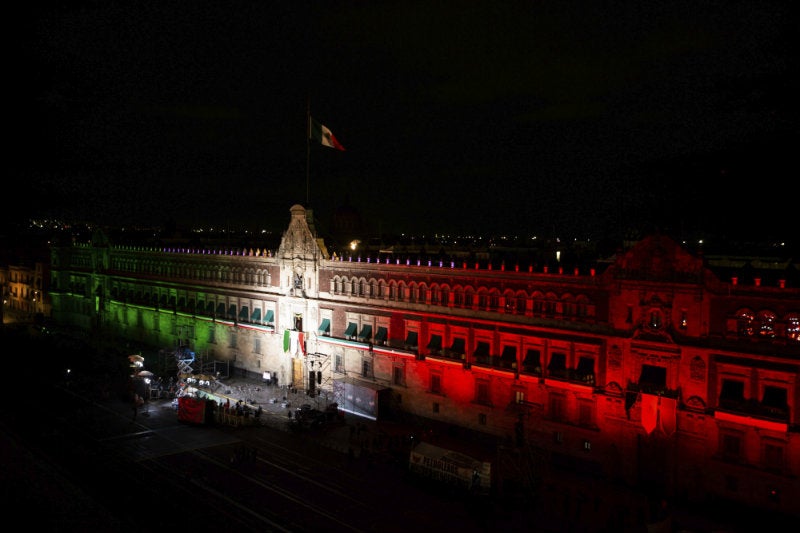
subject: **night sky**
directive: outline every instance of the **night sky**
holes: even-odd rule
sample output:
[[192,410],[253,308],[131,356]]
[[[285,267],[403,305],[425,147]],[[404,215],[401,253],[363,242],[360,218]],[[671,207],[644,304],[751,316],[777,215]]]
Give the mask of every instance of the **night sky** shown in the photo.
[[[16,19],[22,35],[11,55],[15,55],[12,98],[12,184],[6,186],[7,205],[26,216],[47,216],[102,223],[269,227],[285,230],[292,203],[311,204],[323,225],[337,207],[350,206],[360,211],[370,231],[385,233],[416,232],[552,234],[580,238],[635,231],[707,232],[797,239],[797,104],[796,14],[790,1],[565,2],[545,1],[230,1],[220,2],[68,2],[29,7]],[[306,118],[309,107],[312,117],[332,130],[345,152],[306,142]]]

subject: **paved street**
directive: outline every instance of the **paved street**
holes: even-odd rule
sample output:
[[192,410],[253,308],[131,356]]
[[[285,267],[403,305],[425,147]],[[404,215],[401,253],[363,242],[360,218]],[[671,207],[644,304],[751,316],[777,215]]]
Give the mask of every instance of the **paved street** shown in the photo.
[[[178,513],[169,526],[186,526],[187,500],[215,512],[192,529],[223,531],[271,530],[263,525],[291,522],[293,532],[315,529],[297,518],[305,515],[312,524],[321,520],[314,515],[334,505],[327,518],[344,524],[340,511],[367,500],[350,501],[353,494],[367,492],[376,504],[365,507],[356,530],[391,530],[386,523],[370,522],[370,513],[384,513],[387,502],[397,502],[398,496],[415,500],[414,509],[403,507],[403,519],[390,522],[416,528],[443,520],[442,530],[459,523],[461,532],[524,528],[529,531],[645,531],[650,511],[646,498],[632,490],[595,480],[579,479],[565,472],[552,472],[543,482],[533,501],[503,498],[475,505],[435,485],[416,482],[408,476],[409,433],[423,434],[443,445],[454,437],[436,428],[381,421],[376,422],[346,414],[343,419],[312,430],[290,431],[290,413],[309,400],[305,394],[267,385],[257,379],[231,378],[223,381],[213,392],[231,402],[246,401],[252,409],[263,409],[260,419],[250,417],[245,425],[195,425],[180,422],[171,398],[153,398],[134,417],[130,402],[94,382],[70,383],[59,371],[63,351],[37,345],[36,338],[5,336],[4,353],[15,354],[18,364],[6,384],[9,406],[0,411],[0,452],[5,459],[0,468],[4,482],[0,496],[16,510],[26,509],[32,500],[45,512],[36,517],[44,530],[57,531],[106,531],[143,531],[148,520],[138,521],[138,513]],[[674,508],[673,527],[688,531],[747,531],[746,522],[697,509]],[[327,496],[309,511],[305,497],[288,500],[276,508],[263,507],[263,502],[277,502],[273,487],[287,483],[279,499],[309,491]],[[259,512],[232,512],[249,500]]]

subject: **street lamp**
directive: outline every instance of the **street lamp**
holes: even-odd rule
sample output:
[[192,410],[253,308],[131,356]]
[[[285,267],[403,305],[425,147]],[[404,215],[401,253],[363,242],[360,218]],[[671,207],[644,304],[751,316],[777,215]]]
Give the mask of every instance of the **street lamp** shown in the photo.
[[142,413],[143,416],[149,416],[149,392],[151,380],[148,376],[144,378],[145,387],[144,406],[144,410]]

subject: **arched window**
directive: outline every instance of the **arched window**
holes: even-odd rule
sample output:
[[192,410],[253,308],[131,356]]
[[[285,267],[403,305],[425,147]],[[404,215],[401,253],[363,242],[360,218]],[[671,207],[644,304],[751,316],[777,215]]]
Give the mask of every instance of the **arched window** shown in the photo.
[[478,294],[478,306],[479,310],[487,310],[490,302],[488,293],[485,288],[480,288]]
[[532,310],[534,315],[538,316],[544,313],[544,296],[541,292],[537,291],[531,295],[532,303]]
[[428,302],[428,289],[427,285],[423,283],[419,285],[418,290],[418,301],[423,304]]
[[800,314],[791,313],[787,316],[785,320],[785,327],[787,341],[788,340],[796,342],[800,342]]
[[473,308],[475,300],[474,290],[470,287],[465,290],[464,297],[464,308]]
[[648,317],[648,327],[655,329],[660,329],[663,325],[663,317],[661,309],[655,308],[650,310]]
[[737,332],[740,337],[752,337],[754,334],[754,324],[755,316],[753,312],[747,309],[744,309],[737,312]]
[[405,282],[401,282],[398,286],[397,291],[397,299],[398,301],[402,301],[406,300],[406,297],[409,291]]
[[462,288],[456,287],[454,290],[454,307],[462,307],[465,305],[464,296],[464,292]]
[[763,310],[758,313],[759,336],[767,338],[775,338],[775,324],[778,316],[773,312],[768,310]]
[[418,294],[418,288],[416,283],[412,282],[410,285],[409,296],[409,301],[413,303],[417,302]]
[[579,317],[588,317],[588,307],[589,303],[588,298],[584,295],[579,295],[576,299],[576,315]]
[[520,315],[525,315],[527,311],[527,295],[521,291],[516,294],[515,303],[516,313]]
[[544,315],[548,317],[553,317],[556,315],[558,298],[556,294],[549,291],[545,296],[544,305]]
[[577,315],[576,306],[572,294],[567,293],[562,296],[562,306],[564,316],[573,317]]
[[439,303],[440,297],[440,290],[438,285],[435,284],[431,286],[430,293],[430,302],[432,305],[436,305]]
[[504,294],[504,308],[505,312],[510,313],[515,313],[516,309],[515,304],[516,298],[512,290],[507,290]]
[[445,285],[440,288],[439,304],[443,306],[448,306],[450,302],[449,303],[450,297],[450,290],[448,286]]
[[489,294],[488,310],[493,311],[498,311],[500,308],[500,293],[496,289],[492,289]]

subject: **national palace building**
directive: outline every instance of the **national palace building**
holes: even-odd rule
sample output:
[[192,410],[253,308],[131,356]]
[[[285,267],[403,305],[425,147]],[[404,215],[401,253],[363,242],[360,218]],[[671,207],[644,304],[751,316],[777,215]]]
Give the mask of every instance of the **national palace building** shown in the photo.
[[223,362],[239,372],[274,375],[278,381],[338,404],[341,410],[380,420],[402,412],[536,447],[559,465],[630,484],[653,483],[694,502],[717,498],[795,514],[800,500],[800,379],[800,288],[788,269],[769,277],[728,262],[726,273],[668,236],[655,235],[642,239],[603,266],[549,267],[437,257],[357,256],[330,254],[315,229],[311,211],[295,204],[277,249],[218,249],[132,246],[97,235],[91,241],[51,247],[52,318],[57,322],[105,332],[156,347],[183,347],[206,361]]

